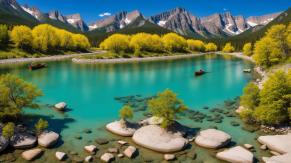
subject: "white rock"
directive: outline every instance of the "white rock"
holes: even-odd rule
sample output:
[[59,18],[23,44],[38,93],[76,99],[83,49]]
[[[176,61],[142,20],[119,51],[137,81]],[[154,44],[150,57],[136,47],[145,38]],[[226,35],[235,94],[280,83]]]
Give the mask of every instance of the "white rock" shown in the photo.
[[266,163],[290,163],[291,159],[291,153],[287,153],[282,155],[277,156],[267,157],[263,157],[262,160]]
[[231,163],[253,163],[254,157],[252,153],[244,148],[240,146],[236,146],[236,147],[231,148],[221,152],[218,152],[216,155],[217,158]]
[[65,102],[61,102],[54,105],[54,106],[57,110],[64,111],[62,110],[66,109],[67,105]]
[[104,153],[101,157],[100,159],[105,162],[109,162],[113,160],[114,159],[114,155],[110,153]]
[[267,146],[264,144],[260,146],[260,149],[263,150],[267,150]]
[[121,121],[115,121],[113,122],[112,122],[106,125],[106,129],[115,134],[122,136],[132,136],[136,130],[136,129],[137,128],[133,127],[124,126]]
[[132,158],[137,151],[138,150],[134,147],[132,146],[128,146],[130,147],[127,147],[123,153],[125,153],[123,154],[129,158]]
[[9,145],[9,141],[5,138],[2,136],[0,136],[0,152],[4,151],[8,146]]
[[29,150],[23,152],[22,155],[23,159],[28,160],[26,161],[30,161],[34,159],[42,154],[42,150],[38,148]]
[[123,145],[127,144],[128,143],[122,140],[120,140],[119,139],[118,144]]
[[56,158],[60,161],[64,159],[66,157],[66,153],[57,151],[55,154]]
[[159,126],[155,125],[150,125],[142,127],[135,132],[132,138],[135,143],[142,146],[158,152],[167,153],[176,152],[181,150],[188,144],[188,140],[184,138],[179,134],[172,133],[167,131]]
[[173,154],[165,154],[164,157],[165,160],[170,161],[175,159],[175,155]]
[[52,131],[49,132],[44,132],[40,135],[38,137],[38,143],[39,145],[47,148],[47,147],[51,147],[52,146],[58,141],[59,136],[60,135]]
[[224,146],[228,144],[231,140],[231,136],[228,134],[222,131],[214,129],[209,129],[201,131],[200,132],[196,138],[194,142],[200,146],[208,148],[219,148]]
[[243,145],[246,149],[250,149],[253,148],[253,145],[249,144],[245,144]]
[[116,156],[120,158],[124,157],[124,154],[121,154],[121,153]]
[[34,147],[36,145],[36,141],[37,141],[36,137],[33,136],[29,134],[23,133],[22,134],[18,134],[14,135],[11,139],[11,143],[10,141],[11,146],[12,146],[17,149],[25,149]]
[[291,153],[291,133],[286,134],[288,135],[279,135],[261,136],[258,139],[258,141],[262,144],[263,144],[267,145],[268,149],[275,151],[282,154],[289,153]]
[[85,162],[92,162],[93,158],[92,156],[89,156],[85,157]]
[[87,145],[89,146],[85,146],[84,148],[87,152],[92,153],[96,152],[97,148],[95,145]]

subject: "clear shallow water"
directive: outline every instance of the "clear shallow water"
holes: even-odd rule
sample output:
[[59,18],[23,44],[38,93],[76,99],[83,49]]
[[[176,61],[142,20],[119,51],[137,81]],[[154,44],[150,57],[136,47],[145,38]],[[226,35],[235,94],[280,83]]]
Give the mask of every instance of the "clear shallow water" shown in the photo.
[[[19,75],[26,80],[35,84],[45,93],[39,100],[44,106],[41,110],[26,110],[26,113],[30,113],[40,115],[49,120],[50,128],[60,133],[64,142],[60,148],[67,148],[82,152],[82,147],[99,137],[111,135],[104,130],[104,125],[108,122],[118,119],[118,111],[122,105],[113,98],[116,97],[134,95],[151,96],[167,88],[172,90],[177,93],[179,98],[181,98],[190,109],[202,111],[207,114],[210,111],[202,109],[205,106],[213,107],[221,105],[225,100],[232,99],[242,94],[243,87],[252,79],[252,75],[243,73],[243,69],[252,67],[251,63],[247,61],[226,56],[214,55],[209,55],[188,59],[182,59],[178,60],[119,64],[82,65],[71,63],[71,61],[53,62],[48,62],[48,68],[34,71],[27,71],[26,64],[20,65],[0,66],[0,73],[10,73]],[[228,132],[237,143],[255,143],[254,139],[256,135],[244,131],[239,127],[234,127],[230,125],[231,119],[226,119],[220,124],[214,124],[220,129]],[[59,113],[45,106],[45,103],[51,105],[61,101],[65,101],[71,110],[65,114]],[[208,128],[213,122],[197,123],[186,120],[181,120],[186,124],[192,127]],[[199,69],[203,69],[210,72],[202,76],[196,77],[192,74]],[[197,149],[198,157],[206,157],[207,155],[204,149]],[[86,128],[90,128],[94,132],[91,134],[85,134],[81,132]],[[73,137],[77,135],[83,135],[83,140],[77,140]],[[142,118],[141,114],[136,114],[135,120]],[[205,160],[212,160],[208,158]]]

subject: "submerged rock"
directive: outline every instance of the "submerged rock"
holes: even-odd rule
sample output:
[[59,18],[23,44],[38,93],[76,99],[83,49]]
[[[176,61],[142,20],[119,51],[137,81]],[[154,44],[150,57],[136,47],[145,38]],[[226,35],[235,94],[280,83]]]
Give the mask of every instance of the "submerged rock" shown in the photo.
[[263,157],[262,160],[266,163],[290,163],[291,157],[291,153],[287,153],[282,155],[277,156],[267,157]]
[[98,138],[94,141],[98,144],[101,145],[107,144],[110,142],[105,138]]
[[5,138],[2,136],[0,136],[0,152],[4,151],[8,146],[9,145],[9,141]]
[[149,125],[141,128],[136,131],[133,136],[133,141],[139,145],[151,149],[155,151],[166,153],[174,152],[182,150],[188,143],[188,139],[183,138],[181,133],[174,133],[166,130],[156,125]]
[[291,153],[291,133],[289,133],[285,135],[277,135],[261,136],[257,139],[261,144],[265,144],[268,148],[279,153],[283,154],[287,153]]
[[104,153],[100,158],[101,160],[108,163],[109,162],[110,162],[114,160],[114,155],[110,153]]
[[23,159],[27,160],[28,161],[34,160],[35,158],[41,155],[43,151],[42,150],[42,149],[37,148],[35,149],[28,150],[23,152],[22,155]]
[[217,158],[231,163],[253,163],[254,161],[254,157],[252,153],[244,148],[240,146],[236,146],[236,147],[231,148],[221,152],[218,152],[216,155]]
[[200,131],[200,132],[196,138],[195,141],[196,144],[203,147],[210,148],[220,148],[228,144],[231,140],[231,136],[228,134],[222,131],[214,129],[208,129],[206,130]]
[[36,137],[33,136],[29,134],[23,133],[22,134],[18,134],[14,135],[11,139],[11,143],[10,141],[11,146],[12,146],[17,149],[24,149],[31,148],[35,146],[37,140]]
[[126,124],[124,125],[122,121],[116,121],[112,122],[106,125],[106,129],[115,134],[122,136],[132,136],[138,127],[138,125],[127,122],[125,122]]
[[43,132],[42,134],[38,136],[38,143],[39,145],[47,148],[53,146],[58,140],[59,136],[60,135],[52,131],[47,132],[49,131],[46,132]]

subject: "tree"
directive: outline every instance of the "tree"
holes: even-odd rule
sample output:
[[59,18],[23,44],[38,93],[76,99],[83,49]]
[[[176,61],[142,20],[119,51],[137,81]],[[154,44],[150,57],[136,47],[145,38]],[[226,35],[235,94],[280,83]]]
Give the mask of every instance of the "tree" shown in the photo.
[[163,44],[161,38],[157,35],[153,35],[145,33],[140,33],[133,35],[130,40],[130,46],[134,51],[137,56],[140,51],[158,52],[161,52],[163,49]]
[[46,52],[50,50],[56,50],[59,45],[59,38],[56,31],[56,28],[50,25],[46,24],[42,24],[37,26],[32,30],[33,40],[33,48],[34,48],[41,51]]
[[290,108],[290,104],[291,86],[288,77],[289,76],[282,71],[278,71],[273,74],[269,76],[269,78],[264,84],[262,89],[260,93],[260,102],[259,107],[255,109],[254,115],[258,121],[264,124],[275,125],[280,124],[289,120],[288,113],[288,108]]
[[131,119],[133,117],[133,113],[132,108],[128,105],[124,105],[126,106],[123,106],[119,112],[120,118],[121,116],[121,121],[120,121],[124,128],[126,125],[127,119]]
[[47,121],[42,119],[38,119],[40,120],[35,124],[35,128],[38,135],[39,134],[41,133],[48,128],[49,125]]
[[89,48],[91,46],[87,37],[83,35],[79,34],[74,34],[73,37],[74,47],[78,50],[85,50]]
[[244,107],[252,110],[256,108],[259,104],[259,95],[260,91],[257,85],[252,82],[251,82],[244,88],[243,93],[243,94],[240,98],[240,102],[241,106],[245,106]]
[[243,54],[247,56],[251,56],[252,54],[252,44],[250,43],[246,43],[243,48]]
[[153,115],[154,116],[162,118],[163,120],[161,127],[166,128],[170,126],[175,120],[177,115],[180,113],[184,112],[187,108],[181,100],[177,99],[176,94],[170,90],[168,89],[166,89],[166,90],[160,93],[158,93],[156,98],[149,100],[148,105],[150,111]]
[[0,46],[6,46],[8,42],[9,38],[8,33],[8,29],[6,25],[0,25]]
[[35,86],[21,79],[16,76],[9,74],[5,74],[7,75],[1,75],[0,78],[0,95],[1,93],[0,104],[1,107],[0,112],[0,117],[1,119],[10,118],[14,118],[18,116],[21,112],[22,108],[27,108],[25,107],[33,108],[37,108],[38,106],[39,105],[34,102],[36,98],[42,95],[42,92]]
[[288,27],[287,27],[285,35],[286,35],[286,40],[289,52],[291,48],[291,23],[289,23]]
[[74,50],[74,49],[77,44],[76,45],[74,41],[78,41],[77,40],[73,40],[73,34],[65,30],[58,30],[57,33],[59,37],[60,41],[60,47],[65,50]]
[[107,50],[109,50],[115,53],[118,53],[123,52],[129,50],[129,47],[130,37],[126,35],[120,34],[113,34],[106,39],[100,44],[100,48]]
[[9,140],[14,134],[15,130],[14,132],[15,125],[13,124],[15,123],[9,122],[2,128],[2,136],[7,139]]
[[169,51],[170,52],[184,52],[187,46],[187,42],[183,37],[178,35],[179,34],[173,33],[167,33],[169,34],[165,34],[162,38],[162,39],[164,46],[165,50]]
[[229,53],[234,52],[235,49],[234,48],[231,44],[232,43],[226,43],[226,44],[222,50],[224,52],[225,52]]
[[217,51],[217,46],[213,43],[209,43],[205,45],[205,51],[208,52],[212,52]]
[[11,40],[16,44],[14,45],[18,48],[24,49],[31,48],[33,39],[32,34],[32,32],[30,28],[26,26],[22,25],[18,26],[15,26],[11,32],[11,36],[10,34]]
[[188,40],[187,41],[188,49],[192,51],[196,51],[203,52],[205,51],[205,46],[203,42],[199,40],[196,40],[190,39]]
[[288,46],[286,40],[286,26],[282,24],[278,24],[280,25],[274,25],[269,29],[268,30],[266,33],[265,37],[273,39],[273,41],[277,42],[280,50],[281,51],[283,56],[285,57],[287,55],[288,51]]

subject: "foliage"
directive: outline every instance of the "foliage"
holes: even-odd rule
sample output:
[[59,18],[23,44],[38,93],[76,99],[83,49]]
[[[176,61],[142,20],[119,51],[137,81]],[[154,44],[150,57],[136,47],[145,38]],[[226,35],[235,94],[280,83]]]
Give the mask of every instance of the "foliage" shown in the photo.
[[204,52],[205,50],[205,46],[203,42],[204,41],[190,39],[188,40],[187,41],[188,49],[191,51],[195,51]]
[[158,93],[156,98],[152,99],[148,102],[148,106],[151,113],[155,116],[162,118],[163,120],[161,127],[166,128],[173,123],[176,118],[177,114],[181,113],[187,109],[187,108],[182,101],[177,98],[175,93],[168,89],[166,89],[166,90],[160,93]]
[[165,50],[169,51],[170,52],[181,52],[185,51],[185,50],[187,46],[187,42],[183,37],[178,35],[179,34],[173,33],[167,33],[169,34],[165,34],[162,38],[162,39],[164,46]]
[[119,112],[119,114],[121,118],[122,119],[126,120],[127,119],[131,119],[133,116],[133,112],[132,108],[128,105],[124,105],[126,106],[123,106]]
[[244,88],[243,93],[243,94],[240,99],[240,105],[245,107],[245,108],[253,110],[254,109],[259,105],[259,95],[260,91],[257,85],[252,82],[251,82]]
[[225,52],[229,53],[234,52],[235,49],[234,48],[231,44],[232,43],[226,43],[226,44],[222,50],[224,52]]
[[26,26],[22,25],[18,26],[15,26],[11,32],[10,36],[12,41],[14,42],[16,47],[19,48],[24,49],[31,48],[32,46],[33,37],[32,36],[32,32],[30,28]]
[[8,122],[2,129],[2,136],[7,139],[9,139],[13,136],[15,131],[14,130],[15,126],[14,123],[10,122]]
[[254,116],[253,113],[254,115],[254,110],[246,108],[247,109],[242,110],[239,114],[243,121],[249,124],[253,123],[255,120]]
[[1,119],[10,118],[14,118],[18,116],[23,108],[28,107],[33,108],[37,108],[38,106],[34,101],[36,98],[42,95],[42,92],[35,86],[21,79],[16,76],[9,74],[5,74],[7,75],[1,75],[0,78],[0,95],[1,93],[0,102],[1,109],[0,112],[0,117]]
[[213,43],[209,43],[205,45],[205,51],[208,52],[212,52],[217,51],[217,46]]
[[247,56],[251,56],[253,54],[252,49],[252,44],[250,43],[246,43],[243,48],[243,54]]
[[9,38],[8,33],[8,27],[5,25],[0,25],[0,46],[5,46],[8,42]]
[[157,52],[161,52],[163,49],[163,43],[159,35],[153,35],[145,33],[139,33],[132,36],[130,42],[130,47],[134,50],[135,54],[138,54],[138,52],[142,51]]
[[110,36],[101,43],[100,46],[102,49],[109,50],[116,53],[120,53],[129,50],[130,36],[125,35],[121,34],[114,34]]
[[39,120],[35,125],[36,132],[39,134],[41,133],[48,128],[49,124],[48,125],[48,121],[41,119],[39,119]]
[[75,49],[80,50],[85,50],[89,48],[90,46],[90,44],[88,38],[83,35],[79,34],[74,34],[72,38],[73,38],[73,44]]

